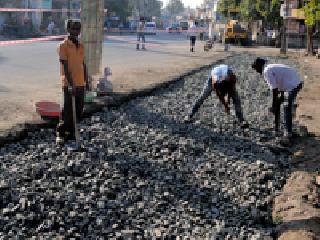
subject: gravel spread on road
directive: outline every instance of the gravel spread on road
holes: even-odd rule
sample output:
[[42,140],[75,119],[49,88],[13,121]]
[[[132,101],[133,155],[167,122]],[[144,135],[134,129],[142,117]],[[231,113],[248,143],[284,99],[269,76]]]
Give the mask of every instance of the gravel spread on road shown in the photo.
[[[238,126],[233,109],[230,116],[226,115],[214,92],[207,100],[196,115],[193,123],[184,123],[183,119],[200,93],[207,78],[209,70],[197,73],[167,87],[156,91],[152,95],[134,99],[118,108],[105,109],[80,123],[83,150],[72,151],[66,147],[58,147],[54,142],[55,138],[54,131],[45,129],[30,134],[26,139],[0,149],[0,239],[10,238],[23,239],[32,237],[55,238],[60,236],[87,239],[152,239],[153,237],[161,239],[225,239],[272,239],[275,233],[275,226],[272,221],[271,212],[273,198],[281,189],[290,170],[288,162],[289,155],[276,145],[271,130],[274,117],[267,112],[271,99],[271,93],[261,77],[250,68],[255,56],[243,54],[226,60],[225,63],[234,68],[238,76],[238,87],[245,117],[250,125],[250,129],[242,129]],[[270,57],[272,63],[283,63],[297,67],[297,63],[290,60]]]

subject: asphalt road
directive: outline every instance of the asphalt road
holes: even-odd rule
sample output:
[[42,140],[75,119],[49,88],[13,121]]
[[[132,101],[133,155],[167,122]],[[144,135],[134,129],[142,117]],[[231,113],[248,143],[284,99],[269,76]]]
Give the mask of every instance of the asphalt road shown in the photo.
[[[55,41],[27,44],[4,46],[0,46],[0,103],[0,110],[3,114],[0,118],[0,130],[5,129],[17,123],[23,122],[27,119],[38,117],[34,112],[34,105],[36,101],[44,100],[61,101],[61,84],[59,78],[59,65],[57,51],[58,42]],[[103,66],[107,66],[111,67],[113,74],[111,80],[114,85],[114,89],[118,91],[128,91],[134,88],[140,88],[139,84],[144,81],[152,84],[155,75],[160,76],[164,74],[169,77],[182,71],[201,64],[204,58],[209,58],[210,54],[204,53],[202,49],[203,43],[198,44],[198,48],[196,53],[189,53],[189,42],[186,36],[182,34],[175,34],[161,33],[154,36],[147,36],[147,51],[136,51],[135,47],[136,41],[136,35],[124,36],[106,36],[103,49]]]

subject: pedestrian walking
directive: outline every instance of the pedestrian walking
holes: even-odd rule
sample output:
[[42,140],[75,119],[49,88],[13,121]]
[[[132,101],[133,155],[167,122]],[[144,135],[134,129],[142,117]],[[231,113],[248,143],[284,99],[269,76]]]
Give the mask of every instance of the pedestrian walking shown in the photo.
[[68,19],[66,23],[67,33],[68,31],[68,37],[59,45],[58,50],[61,70],[60,74],[62,82],[64,101],[63,109],[61,114],[60,121],[57,127],[57,143],[62,143],[67,140],[75,140],[75,122],[73,118],[73,109],[72,100],[73,96],[75,100],[75,110],[76,120],[80,121],[84,105],[85,88],[89,89],[87,72],[84,60],[84,54],[85,52],[83,44],[79,42],[78,37],[81,31],[81,24],[79,20]]
[[53,22],[52,19],[48,25],[47,30],[49,35],[52,35],[55,25],[54,20]]
[[230,114],[230,106],[229,108],[230,99],[232,99],[238,121],[242,128],[247,128],[248,126],[244,119],[241,104],[240,98],[236,88],[237,77],[233,71],[228,65],[223,64],[215,67],[212,70],[209,74],[208,79],[204,87],[200,97],[194,102],[191,112],[185,118],[185,122],[190,122],[195,113],[199,110],[200,107],[203,103],[210,95],[213,90],[215,90],[216,94],[223,105],[225,109],[225,113]]
[[198,23],[196,21],[191,27],[189,30],[190,42],[190,52],[194,52],[195,51],[196,39],[198,34],[198,30],[197,27]]
[[140,41],[142,41],[142,50],[146,50],[145,45],[145,31],[144,33],[145,29],[145,21],[143,17],[142,18],[141,16],[140,21],[137,27],[137,42],[136,49],[138,50],[140,49],[139,44],[140,46]]
[[263,73],[264,79],[272,91],[272,107],[269,109],[271,113],[273,113],[275,117],[274,124],[274,129],[276,134],[279,135],[280,115],[280,108],[282,103],[284,103],[284,111],[285,125],[284,138],[281,142],[284,144],[292,144],[293,133],[292,130],[293,113],[295,113],[295,109],[294,104],[297,95],[302,88],[303,84],[300,80],[299,75],[296,70],[286,65],[282,64],[267,64],[266,60],[261,58],[257,58],[252,65],[252,68],[262,75]]

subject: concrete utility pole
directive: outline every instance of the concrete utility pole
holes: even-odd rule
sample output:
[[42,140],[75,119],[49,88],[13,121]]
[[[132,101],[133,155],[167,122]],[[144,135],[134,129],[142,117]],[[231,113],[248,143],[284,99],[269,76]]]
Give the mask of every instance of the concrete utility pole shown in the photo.
[[104,37],[104,30],[103,26],[104,22],[104,0],[82,0],[81,4],[81,15],[82,29],[81,40],[85,47],[85,60],[88,70],[89,77],[92,77],[92,81],[91,86],[96,87],[96,81],[102,72],[102,48]]
[[284,12],[283,21],[281,40],[281,46],[280,53],[285,55],[287,54],[288,42],[288,28],[289,18],[288,20],[289,14],[289,0],[285,0],[284,2],[283,0],[283,4],[285,4]]

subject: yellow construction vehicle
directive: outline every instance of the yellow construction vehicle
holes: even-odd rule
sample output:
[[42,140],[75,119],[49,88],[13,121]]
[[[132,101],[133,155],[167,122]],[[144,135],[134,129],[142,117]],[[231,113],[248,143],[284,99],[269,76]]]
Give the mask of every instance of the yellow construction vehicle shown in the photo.
[[240,44],[243,45],[247,45],[249,41],[248,36],[249,35],[247,30],[242,27],[238,20],[229,20],[225,28],[225,43],[229,44],[230,43]]

